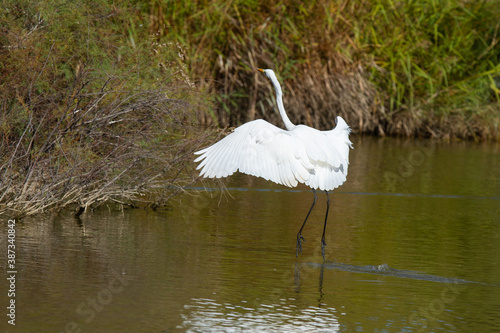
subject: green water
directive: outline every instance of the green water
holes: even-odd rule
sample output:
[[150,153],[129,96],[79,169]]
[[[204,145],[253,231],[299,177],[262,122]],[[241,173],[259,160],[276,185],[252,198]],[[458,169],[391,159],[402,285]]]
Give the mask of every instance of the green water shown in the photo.
[[[59,216],[42,215],[18,221],[16,225],[16,327],[7,324],[8,286],[6,278],[0,285],[1,307],[0,328],[2,332],[393,332],[500,332],[500,145],[494,144],[453,143],[447,144],[389,139],[354,138],[355,150],[351,151],[351,162],[347,183],[331,194],[331,204],[326,239],[326,264],[322,261],[320,243],[327,197],[318,191],[318,201],[304,230],[303,253],[295,257],[296,234],[312,202],[312,192],[306,187],[290,189],[241,174],[230,178],[224,193],[212,181],[199,184],[213,189],[197,194],[194,189],[175,199],[171,210],[156,212],[109,206],[76,219],[64,213]],[[7,254],[7,219],[3,219],[0,252]],[[1,266],[7,277],[6,255],[2,255]]]

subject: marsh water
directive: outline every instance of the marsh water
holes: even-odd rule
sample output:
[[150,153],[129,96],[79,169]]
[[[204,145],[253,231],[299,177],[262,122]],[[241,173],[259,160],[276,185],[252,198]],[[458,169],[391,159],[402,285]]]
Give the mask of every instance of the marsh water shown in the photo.
[[[228,180],[226,192],[211,182],[200,183],[173,200],[171,209],[159,211],[132,209],[111,205],[75,218],[68,213],[30,217],[16,222],[16,326],[7,323],[8,282],[4,277],[0,285],[2,305],[0,325],[2,332],[497,332],[500,328],[500,146],[496,144],[455,143],[355,137],[347,183],[330,194],[331,204],[326,237],[326,261],[321,257],[320,242],[326,205],[325,193],[318,193],[318,201],[304,230],[303,252],[296,258],[296,234],[312,202],[313,194],[307,187],[288,188],[243,175],[235,175]],[[1,252],[7,253],[7,221],[2,222]],[[6,255],[1,255],[1,266],[7,277]]]

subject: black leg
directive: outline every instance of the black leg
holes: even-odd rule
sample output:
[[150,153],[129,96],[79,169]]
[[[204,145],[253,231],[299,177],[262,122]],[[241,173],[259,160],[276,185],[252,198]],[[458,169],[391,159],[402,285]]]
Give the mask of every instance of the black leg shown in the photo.
[[305,241],[305,240],[302,235],[302,231],[312,210],[317,200],[317,196],[316,191],[317,190],[313,189],[314,197],[314,199],[309,211],[297,235],[296,252],[296,256],[298,256],[298,254],[302,252],[302,243],[301,245],[302,240]]
[[322,254],[324,262],[325,260],[325,249],[326,245],[325,238],[326,227],[329,209],[330,201],[329,195],[327,190],[325,192],[327,196],[327,208],[325,218],[324,227],[321,242]]

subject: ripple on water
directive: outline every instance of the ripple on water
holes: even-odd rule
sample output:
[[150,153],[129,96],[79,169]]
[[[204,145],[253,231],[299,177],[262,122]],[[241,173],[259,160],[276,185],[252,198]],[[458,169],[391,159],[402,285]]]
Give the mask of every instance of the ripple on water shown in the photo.
[[215,300],[203,298],[193,298],[190,304],[184,306],[186,313],[182,314],[183,323],[176,328],[192,332],[233,332],[237,331],[254,332],[272,331],[279,327],[282,332],[301,332],[310,330],[316,332],[339,332],[338,313],[334,308],[310,306],[306,308],[298,309],[293,303],[293,299],[283,299],[277,304],[261,304],[254,308],[250,307],[246,301],[241,305],[215,302]]

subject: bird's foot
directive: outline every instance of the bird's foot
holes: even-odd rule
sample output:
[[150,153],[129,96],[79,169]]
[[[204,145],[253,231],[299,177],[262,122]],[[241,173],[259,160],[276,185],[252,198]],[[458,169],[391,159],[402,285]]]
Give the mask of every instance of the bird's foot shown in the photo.
[[324,239],[322,239],[321,242],[321,247],[323,260],[325,261],[325,251],[326,243]]
[[300,234],[297,234],[296,252],[296,257],[298,257],[298,254],[302,252],[302,241],[306,241],[304,237],[299,233]]

